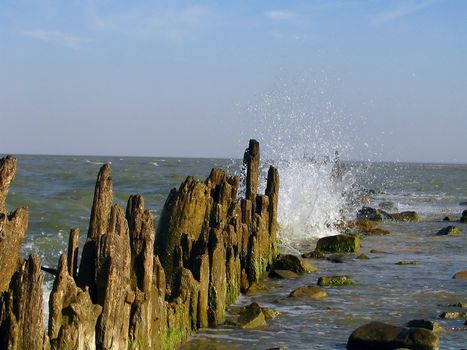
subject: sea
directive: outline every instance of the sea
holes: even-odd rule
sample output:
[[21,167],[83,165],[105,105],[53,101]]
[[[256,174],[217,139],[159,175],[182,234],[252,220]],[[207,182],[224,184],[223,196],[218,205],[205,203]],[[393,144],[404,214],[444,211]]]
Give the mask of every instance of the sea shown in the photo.
[[[371,321],[380,321],[400,325],[414,319],[426,319],[438,322],[447,330],[440,334],[441,349],[467,349],[467,327],[464,320],[442,320],[439,315],[445,311],[467,311],[467,281],[452,279],[454,273],[467,269],[467,224],[456,221],[467,208],[467,164],[437,164],[339,161],[338,153],[312,158],[306,155],[290,159],[262,159],[264,170],[261,176],[264,190],[266,169],[270,163],[278,167],[280,176],[279,219],[280,229],[279,236],[281,252],[299,254],[313,250],[318,238],[338,233],[333,224],[341,218],[353,219],[358,209],[364,206],[389,208],[391,212],[413,210],[421,215],[419,223],[383,222],[381,227],[391,232],[389,236],[363,238],[360,251],[368,255],[369,260],[360,260],[352,256],[345,257],[343,264],[324,260],[311,260],[320,270],[291,280],[263,280],[268,289],[252,295],[242,295],[234,306],[246,305],[254,301],[280,312],[280,316],[268,322],[265,328],[248,330],[226,325],[211,329],[202,329],[181,345],[179,349],[265,349],[282,346],[287,349],[345,349],[348,337],[356,328]],[[115,203],[125,206],[130,194],[144,195],[146,208],[153,213],[156,223],[170,189],[178,187],[189,174],[203,181],[213,167],[225,168],[230,174],[243,175],[242,164],[239,159],[224,159],[149,157],[61,156],[17,155],[17,176],[12,183],[7,201],[8,210],[27,205],[30,211],[29,228],[24,240],[22,256],[38,253],[45,267],[56,267],[60,255],[66,252],[70,228],[81,229],[81,247],[85,242],[97,173],[104,163],[111,163]],[[358,284],[354,286],[327,287],[328,298],[318,301],[288,298],[289,293],[296,287],[316,285],[318,277],[326,275],[350,275]],[[436,236],[437,231],[448,225],[455,225],[464,232],[459,236]],[[46,300],[53,284],[52,276],[46,273],[44,291]],[[408,265],[397,265],[401,261],[415,262]],[[340,164],[341,170],[336,176],[336,164]],[[447,216],[454,222],[442,221]],[[464,308],[452,305],[464,304]],[[239,198],[244,194],[240,188]]]

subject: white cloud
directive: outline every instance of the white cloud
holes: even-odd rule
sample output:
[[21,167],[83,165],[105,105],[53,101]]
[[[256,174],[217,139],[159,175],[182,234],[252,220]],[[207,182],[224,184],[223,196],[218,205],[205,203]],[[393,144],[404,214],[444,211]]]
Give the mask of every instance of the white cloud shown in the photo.
[[35,30],[24,30],[20,32],[22,35],[41,41],[48,43],[65,47],[75,50],[80,49],[84,44],[94,41],[89,38],[80,37],[68,34],[61,31],[55,30],[51,30],[37,29]]
[[169,39],[179,40],[191,34],[197,29],[208,23],[212,17],[212,13],[209,8],[202,6],[195,5],[179,9],[158,8],[144,7],[134,8],[129,11],[103,13],[96,9],[93,12],[94,23],[97,28],[102,29],[115,31],[130,35],[147,36],[157,36]]
[[286,10],[273,10],[265,12],[266,17],[267,17],[272,20],[283,21],[290,20],[294,18],[295,16],[293,12]]
[[371,21],[372,24],[381,24],[391,22],[405,16],[409,15],[425,8],[435,3],[437,0],[425,0],[423,1],[414,2],[406,3],[402,4],[397,7],[390,10],[385,11],[374,16]]

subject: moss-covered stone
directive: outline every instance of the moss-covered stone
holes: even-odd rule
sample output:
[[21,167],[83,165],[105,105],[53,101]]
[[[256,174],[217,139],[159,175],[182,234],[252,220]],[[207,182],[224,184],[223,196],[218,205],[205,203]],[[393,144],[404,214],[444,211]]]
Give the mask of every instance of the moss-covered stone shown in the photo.
[[360,245],[360,237],[356,236],[346,235],[333,235],[335,236],[330,236],[319,239],[316,246],[316,251],[339,253],[349,253],[358,252]]
[[450,225],[448,226],[443,228],[436,233],[437,236],[457,236],[461,235],[462,231],[460,228],[455,226]]
[[314,286],[308,286],[304,287],[300,287],[292,291],[289,295],[289,297],[302,298],[304,298],[314,300],[319,300],[323,299],[327,297],[327,293],[324,289]]
[[343,276],[323,276],[319,278],[317,284],[320,286],[338,286],[355,285],[358,283],[350,277],[345,275]]
[[395,213],[391,213],[390,216],[392,220],[396,221],[415,222],[419,222],[420,220],[420,216],[417,212],[413,211],[403,211],[405,212]]
[[275,261],[272,267],[273,270],[288,270],[297,273],[312,273],[317,271],[317,267],[316,267],[305,260],[301,259],[294,255],[284,255],[279,257],[279,259]]
[[359,255],[355,258],[361,260],[366,260],[371,259],[364,253],[363,253]]
[[324,259],[326,258],[324,253],[320,251],[315,251],[317,250],[309,252],[301,254],[302,259],[303,258],[314,259],[320,260],[318,259]]

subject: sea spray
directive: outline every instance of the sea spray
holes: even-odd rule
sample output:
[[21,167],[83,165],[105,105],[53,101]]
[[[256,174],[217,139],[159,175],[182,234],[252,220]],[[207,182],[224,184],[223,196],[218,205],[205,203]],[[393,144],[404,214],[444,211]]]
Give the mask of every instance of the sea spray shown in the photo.
[[317,238],[338,233],[333,225],[341,219],[343,210],[349,206],[354,195],[355,182],[352,173],[346,169],[341,158],[348,158],[352,150],[352,138],[354,127],[350,117],[336,107],[326,91],[316,88],[316,80],[310,85],[303,79],[294,84],[285,84],[275,91],[264,95],[261,102],[248,107],[250,121],[255,124],[255,136],[261,144],[261,152],[266,162],[274,164],[279,170],[281,178],[278,219],[280,226],[280,240],[285,248],[300,249],[301,244],[316,240]]

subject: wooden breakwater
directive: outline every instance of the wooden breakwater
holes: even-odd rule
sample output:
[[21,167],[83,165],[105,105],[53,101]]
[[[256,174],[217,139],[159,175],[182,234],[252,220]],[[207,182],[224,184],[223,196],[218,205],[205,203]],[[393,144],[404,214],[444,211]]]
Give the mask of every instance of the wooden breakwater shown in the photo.
[[151,213],[144,209],[144,198],[138,194],[129,197],[126,210],[113,203],[111,168],[107,164],[101,168],[97,178],[87,237],[78,267],[79,229],[71,229],[67,254],[60,257],[52,292],[49,301],[49,318],[47,331],[43,324],[43,274],[39,257],[35,253],[26,260],[19,257],[22,239],[27,229],[28,210],[24,208],[7,214],[5,199],[16,169],[16,159],[8,157],[0,161],[0,328],[0,349],[172,349],[199,328],[215,326],[224,323],[226,307],[251,286],[271,265],[277,254],[277,215],[279,179],[277,170],[271,166],[268,174],[265,194],[259,194],[259,143],[252,139],[243,157],[246,170],[246,198],[237,199],[240,177],[227,175],[224,170],[214,168],[204,183],[188,177],[179,188],[171,191],[162,210],[156,231]]

